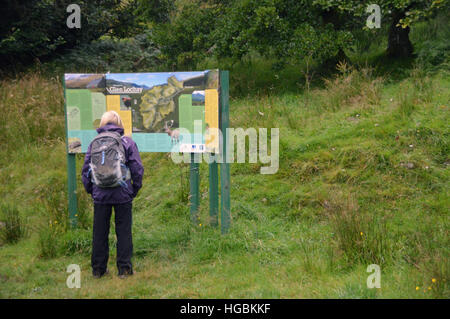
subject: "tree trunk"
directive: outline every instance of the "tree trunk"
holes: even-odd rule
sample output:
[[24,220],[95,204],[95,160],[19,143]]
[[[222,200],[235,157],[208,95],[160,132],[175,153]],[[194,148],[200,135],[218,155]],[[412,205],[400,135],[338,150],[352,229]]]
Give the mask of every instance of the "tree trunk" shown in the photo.
[[347,64],[350,65],[351,63],[350,59],[349,59],[342,48],[340,48],[337,54],[333,57],[327,58],[322,64],[322,66],[326,68],[331,70],[335,70],[338,63],[341,62],[342,64],[342,62]]
[[413,47],[410,41],[409,37],[410,27],[403,28],[397,25],[401,19],[405,17],[405,12],[401,12],[393,12],[393,18],[392,23],[389,30],[387,52],[388,56],[393,57],[408,57],[412,56],[413,51]]

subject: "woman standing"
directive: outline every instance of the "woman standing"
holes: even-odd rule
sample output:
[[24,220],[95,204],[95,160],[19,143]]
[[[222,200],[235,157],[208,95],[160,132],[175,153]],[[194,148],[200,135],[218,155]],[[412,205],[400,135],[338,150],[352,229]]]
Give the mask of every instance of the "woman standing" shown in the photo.
[[[108,239],[112,210],[114,206],[115,222],[115,229],[117,237],[117,261],[118,275],[122,278],[133,274],[131,259],[133,251],[132,236],[132,202],[142,185],[142,179],[144,170],[136,143],[129,136],[123,136],[124,132],[123,124],[117,112],[113,111],[104,112],[98,130],[99,135],[89,145],[82,170],[82,180],[86,191],[93,196],[94,208],[93,241],[91,264],[94,277],[99,278],[108,272],[107,267],[109,255],[109,246]],[[105,171],[112,172],[120,177],[114,178],[112,174],[106,175]],[[118,163],[120,159],[120,169]]]

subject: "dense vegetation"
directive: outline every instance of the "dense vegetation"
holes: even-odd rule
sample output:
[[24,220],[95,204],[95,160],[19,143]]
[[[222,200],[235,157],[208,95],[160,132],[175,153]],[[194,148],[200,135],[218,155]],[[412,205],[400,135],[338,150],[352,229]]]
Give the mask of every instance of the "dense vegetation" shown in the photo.
[[[395,9],[411,12],[403,22],[410,26],[411,56],[398,58],[387,53],[392,18],[387,16],[380,29],[363,30],[366,18],[354,1],[231,1],[107,1],[79,1],[89,22],[102,24],[99,34],[86,29],[72,39],[69,31],[63,30],[66,1],[29,1],[50,18],[38,25],[35,16],[15,7],[15,19],[1,21],[0,57],[7,58],[0,87],[0,180],[0,298],[108,297],[299,298],[307,297],[376,298],[449,298],[449,132],[448,128],[450,91],[448,1],[380,1],[383,10]],[[166,154],[142,154],[145,169],[144,186],[134,203],[134,238],[136,275],[123,282],[111,274],[98,281],[90,277],[92,203],[78,180],[79,227],[71,230],[68,222],[64,111],[61,77],[64,72],[104,71],[128,72],[217,68],[230,69],[230,126],[235,127],[280,127],[280,167],[277,175],[259,175],[260,164],[233,164],[231,170],[232,228],[226,236],[208,224],[208,166],[201,164],[201,204],[198,225],[190,224],[188,200],[188,166],[173,163]],[[74,262],[82,268],[82,289],[66,288],[66,267]],[[381,289],[368,289],[366,267],[373,263],[381,265]],[[113,222],[110,237],[110,270],[115,268],[115,239]],[[4,6],[18,6],[22,2],[6,1]],[[76,157],[79,169],[84,157]]]
[[[207,58],[222,59],[231,57],[233,64],[254,51],[267,58],[276,58],[278,68],[286,64],[309,60],[319,64],[329,63],[334,64],[347,58],[348,51],[362,43],[358,37],[366,26],[366,20],[369,15],[365,10],[372,1],[334,0],[214,0],[178,1],[160,0],[156,1],[134,0],[78,1],[81,12],[81,28],[70,29],[66,25],[68,0],[53,0],[20,2],[11,0],[2,3],[2,12],[10,12],[0,23],[0,67],[15,71],[38,61],[48,61],[62,56],[62,66],[75,61],[78,69],[82,67],[106,71],[110,68],[121,70],[118,56],[125,58],[131,71],[152,68],[158,65],[163,69],[192,69]],[[410,27],[422,20],[429,20],[439,13],[448,18],[449,0],[384,0],[378,2],[381,8],[383,30],[366,30],[365,36],[387,36],[388,42],[385,48],[388,55],[395,57],[409,57],[414,53],[409,37]],[[99,54],[104,62],[99,65],[88,60],[98,60]],[[72,56],[68,61],[64,60],[68,53]],[[79,57],[73,52],[74,48],[79,52]]]

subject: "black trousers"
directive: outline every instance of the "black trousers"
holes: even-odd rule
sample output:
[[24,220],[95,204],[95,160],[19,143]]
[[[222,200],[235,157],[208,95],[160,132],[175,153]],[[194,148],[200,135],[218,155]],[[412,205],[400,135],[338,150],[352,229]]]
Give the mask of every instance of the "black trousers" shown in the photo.
[[93,242],[93,247],[91,260],[91,264],[93,272],[98,272],[102,274],[106,271],[109,255],[109,247],[108,238],[110,227],[110,221],[113,207],[114,207],[115,223],[115,229],[117,237],[117,257],[116,264],[120,274],[127,271],[132,271],[132,266],[131,259],[133,251],[132,234],[132,202],[122,204],[94,204]]

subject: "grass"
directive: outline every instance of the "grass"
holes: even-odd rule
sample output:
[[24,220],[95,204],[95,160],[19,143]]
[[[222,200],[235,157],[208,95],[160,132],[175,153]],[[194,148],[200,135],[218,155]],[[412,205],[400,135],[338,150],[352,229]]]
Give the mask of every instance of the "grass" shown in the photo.
[[1,214],[2,212],[2,222],[0,225],[0,244],[12,244],[17,243],[20,239],[26,235],[27,231],[25,224],[26,224],[22,218],[17,208],[13,206],[1,204],[0,209]]
[[[125,282],[115,277],[115,239],[113,227],[110,237],[110,275],[96,281],[90,275],[90,263],[92,206],[79,181],[80,229],[72,230],[67,227],[65,148],[60,122],[64,121],[59,81],[34,74],[19,80],[14,86],[3,82],[0,91],[1,96],[21,96],[2,103],[2,130],[17,132],[9,137],[6,156],[2,155],[0,177],[7,182],[0,185],[0,196],[27,218],[30,235],[13,244],[0,246],[0,298],[318,298],[448,298],[449,219],[448,122],[450,83],[444,73],[425,78],[416,74],[421,70],[412,70],[409,78],[398,83],[386,83],[364,70],[348,70],[332,80],[342,91],[331,84],[312,90],[309,96],[290,93],[231,99],[230,120],[233,127],[280,127],[280,168],[276,175],[259,175],[260,164],[232,164],[232,226],[229,235],[221,236],[219,230],[208,225],[207,165],[201,164],[201,200],[199,225],[190,225],[187,201],[187,169],[171,162],[166,154],[142,154],[145,171],[144,186],[134,202],[134,262],[136,275]],[[74,262],[82,268],[82,289],[66,289],[66,267]],[[374,262],[382,268],[381,289],[368,289],[366,267]],[[17,111],[32,98],[37,101],[52,101],[54,113],[47,121],[47,103],[33,104],[34,121]],[[26,133],[41,129],[34,123],[44,123],[45,133],[41,137]],[[331,108],[324,103],[325,97],[335,102]],[[81,167],[83,156],[78,156],[77,167]],[[20,120],[11,122],[16,115]]]
[[[78,229],[68,228],[66,165],[62,86],[59,78],[33,72],[0,82],[0,144],[2,148],[0,159],[0,196],[2,203],[0,217],[0,233],[14,229],[0,245],[0,298],[449,298],[449,171],[449,117],[450,81],[446,68],[429,70],[411,60],[393,61],[382,58],[385,36],[361,34],[365,38],[350,56],[354,65],[341,64],[326,80],[314,77],[310,88],[305,89],[302,66],[292,65],[282,70],[272,71],[271,62],[260,60],[237,63],[231,73],[230,125],[234,128],[280,128],[280,155],[278,172],[273,175],[260,175],[261,163],[231,164],[231,204],[232,221],[230,233],[222,237],[219,229],[209,226],[208,199],[208,166],[200,164],[200,211],[197,225],[191,225],[189,215],[189,172],[187,164],[174,164],[167,154],[142,154],[145,173],[142,189],[133,203],[134,276],[124,281],[115,276],[115,245],[114,220],[111,224],[109,275],[99,280],[92,279],[90,268],[92,221],[92,202],[78,179]],[[77,263],[82,269],[81,289],[68,289],[66,267]],[[381,268],[381,289],[368,289],[366,285],[369,264],[378,264]],[[411,31],[411,38],[419,50],[428,38],[428,29],[422,25]],[[433,32],[443,38],[447,31],[436,28],[438,21],[432,23]],[[203,68],[216,67],[213,61],[205,61]],[[84,157],[77,157],[77,166],[80,170]]]

